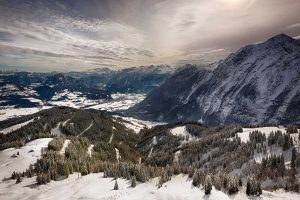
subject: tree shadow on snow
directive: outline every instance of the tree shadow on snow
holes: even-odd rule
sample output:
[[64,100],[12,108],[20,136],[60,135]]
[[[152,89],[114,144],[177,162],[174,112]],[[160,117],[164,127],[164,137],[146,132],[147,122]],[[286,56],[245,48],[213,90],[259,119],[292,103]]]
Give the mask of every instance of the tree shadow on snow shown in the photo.
[[27,187],[33,189],[37,188],[39,185],[37,183],[33,183],[28,185],[23,186],[23,187]]

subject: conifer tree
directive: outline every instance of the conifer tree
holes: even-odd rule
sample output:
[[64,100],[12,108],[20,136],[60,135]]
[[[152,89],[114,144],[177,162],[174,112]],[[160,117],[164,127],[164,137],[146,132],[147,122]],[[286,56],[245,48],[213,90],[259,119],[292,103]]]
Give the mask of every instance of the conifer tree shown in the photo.
[[21,182],[21,178],[20,175],[17,175],[16,184],[20,183]]
[[239,186],[238,181],[236,177],[231,177],[228,182],[228,185],[227,190],[229,195],[231,195],[237,193],[239,190]]
[[210,175],[207,175],[205,180],[204,185],[205,195],[210,195],[211,194],[212,186],[212,179]]
[[119,188],[117,181],[118,180],[115,180],[114,189],[114,190],[118,190]]
[[135,176],[132,176],[131,181],[131,187],[134,187],[132,188],[136,187],[136,180]]

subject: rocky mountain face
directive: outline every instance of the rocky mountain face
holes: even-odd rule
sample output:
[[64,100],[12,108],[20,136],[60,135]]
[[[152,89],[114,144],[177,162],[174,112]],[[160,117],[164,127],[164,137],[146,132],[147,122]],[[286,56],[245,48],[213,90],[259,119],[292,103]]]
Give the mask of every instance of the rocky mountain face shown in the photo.
[[147,93],[162,84],[176,69],[167,65],[160,65],[156,66],[150,65],[152,66],[147,66],[135,67],[119,70],[112,73],[111,77],[106,86],[107,90],[111,92],[121,92],[126,93],[130,92],[141,93]]
[[249,45],[230,55],[226,59],[214,64],[218,66],[210,71],[208,67],[187,66],[178,71],[163,84],[151,92],[149,96],[142,102],[134,107],[131,111],[140,117],[153,120],[162,121],[196,120],[208,124],[225,124],[238,123],[245,124],[268,123],[300,123],[300,42],[284,34],[279,34],[262,43]]

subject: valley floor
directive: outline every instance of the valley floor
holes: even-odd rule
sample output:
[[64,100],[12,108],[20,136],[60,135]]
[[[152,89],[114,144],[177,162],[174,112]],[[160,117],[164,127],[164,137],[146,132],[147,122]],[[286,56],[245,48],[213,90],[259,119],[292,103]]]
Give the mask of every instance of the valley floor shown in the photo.
[[60,181],[52,181],[48,185],[36,186],[35,183],[35,177],[25,180],[19,184],[15,184],[15,181],[6,181],[0,183],[0,199],[5,200],[31,200],[36,199],[45,200],[56,199],[64,200],[89,199],[114,200],[183,200],[207,199],[216,200],[226,199],[230,200],[247,199],[276,199],[274,200],[284,199],[295,200],[300,198],[300,194],[286,193],[284,191],[270,192],[264,191],[262,196],[258,198],[254,197],[247,197],[243,192],[233,196],[229,196],[223,192],[213,189],[211,195],[205,195],[203,190],[193,187],[191,183],[193,181],[186,176],[188,175],[178,175],[172,178],[172,180],[163,185],[163,187],[159,189],[157,188],[158,178],[154,179],[147,183],[140,183],[134,188],[130,187],[130,181],[122,179],[118,179],[119,190],[113,190],[115,181],[111,178],[103,178],[103,173],[91,174],[79,178],[77,173],[72,175],[67,179]]

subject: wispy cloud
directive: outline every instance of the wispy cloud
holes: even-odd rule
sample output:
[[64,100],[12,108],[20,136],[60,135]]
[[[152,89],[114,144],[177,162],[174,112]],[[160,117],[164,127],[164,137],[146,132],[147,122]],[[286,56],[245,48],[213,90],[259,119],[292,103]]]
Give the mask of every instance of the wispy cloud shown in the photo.
[[1,0],[0,5],[0,48],[1,64],[10,65],[25,65],[48,70],[66,70],[77,69],[84,70],[90,68],[108,66],[116,68],[150,64],[207,63],[223,58],[231,52],[246,44],[264,40],[273,35],[283,31],[294,36],[300,34],[299,25],[300,17],[298,13],[300,8],[300,2],[292,0],[238,0],[154,0],[150,1],[146,0],[74,0],[70,1],[54,0],[29,0],[25,1],[11,0]]
[[300,28],[300,23],[294,23],[296,24],[292,24],[285,27],[286,30],[297,28]]

